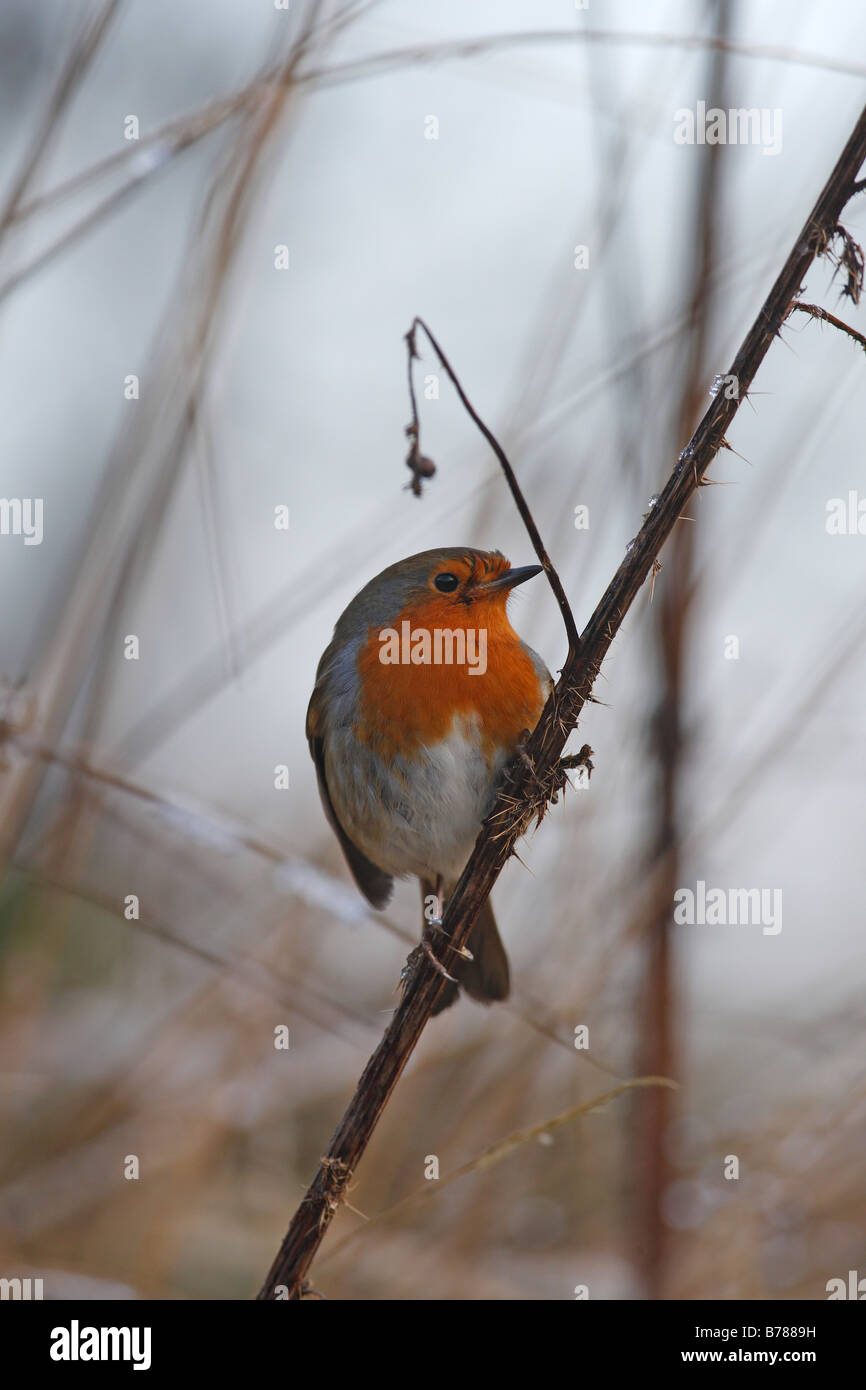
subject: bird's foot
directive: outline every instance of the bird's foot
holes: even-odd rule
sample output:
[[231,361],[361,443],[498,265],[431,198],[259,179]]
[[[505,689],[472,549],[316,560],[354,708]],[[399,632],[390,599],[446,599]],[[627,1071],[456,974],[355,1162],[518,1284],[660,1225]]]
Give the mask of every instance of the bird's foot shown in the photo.
[[432,939],[437,935],[445,936],[447,948],[457,954],[464,960],[471,962],[474,958],[467,947],[456,948],[447,940],[449,933],[444,929],[443,920],[445,902],[444,897],[442,879],[441,875],[436,878],[436,892],[424,898],[424,926],[422,934],[422,950],[438,967],[442,965],[432,953]]
[[429,944],[429,938],[436,934],[446,937],[446,943],[447,949],[453,951],[463,959],[470,962],[474,960],[474,956],[466,946],[460,947],[453,947],[448,939],[449,933],[444,929],[442,915],[429,919],[426,923],[422,939],[422,947],[426,938]]
[[434,951],[426,930],[421,940],[420,949],[433,966],[435,970],[447,980],[456,984],[457,982],[454,977],[450,975]]
[[436,955],[430,943],[425,934],[421,942],[408,956],[400,975],[400,985],[404,992],[415,980],[422,961],[426,958],[433,966],[436,971],[450,982],[457,983],[454,977],[450,975]]

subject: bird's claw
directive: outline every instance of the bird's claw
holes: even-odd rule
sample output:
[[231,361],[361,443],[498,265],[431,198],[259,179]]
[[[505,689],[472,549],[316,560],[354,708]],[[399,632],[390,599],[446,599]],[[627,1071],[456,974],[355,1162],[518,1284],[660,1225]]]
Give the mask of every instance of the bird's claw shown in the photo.
[[430,961],[437,973],[441,975],[450,982],[458,983],[448,972],[436,956],[428,940],[422,939],[421,943],[416,947],[410,953],[401,971],[399,983],[404,991],[414,982],[422,959],[425,958]]
[[437,972],[450,982],[454,983],[458,983],[454,977],[450,975],[436,955],[426,935],[422,938],[421,945],[421,949],[426,957],[434,967]]
[[[435,931],[447,936],[443,926],[443,918],[441,916],[433,918],[427,920],[426,927],[431,933]],[[458,947],[454,947],[448,941],[447,949],[452,950],[463,959],[469,962],[473,961],[474,957],[470,950],[466,946]]]

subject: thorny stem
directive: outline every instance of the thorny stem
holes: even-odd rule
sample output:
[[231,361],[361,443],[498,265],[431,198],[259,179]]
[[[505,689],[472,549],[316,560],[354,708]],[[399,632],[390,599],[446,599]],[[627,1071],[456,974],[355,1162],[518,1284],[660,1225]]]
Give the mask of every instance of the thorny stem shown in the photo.
[[[728,446],[725,436],[761,364],[797,298],[810,264],[827,250],[836,234],[842,211],[857,188],[857,177],[866,157],[866,107],[728,371],[738,384],[738,393],[717,392],[613,578],[582,635],[580,646],[570,650],[558,681],[525,748],[526,760],[516,757],[503,778],[497,801],[444,912],[443,929],[455,950],[465,946],[479,912],[522,831],[545,810],[547,790],[556,788],[560,755],[590,694],[604,656],[688,501],[699,486],[719,449]],[[271,1300],[284,1290],[290,1299],[299,1299],[311,1264],[388,1101],[430,1017],[445,982],[429,963],[419,964],[380,1043],[370,1059],[314,1177],[291,1222],[258,1298]],[[455,382],[465,407],[497,454],[526,523],[525,504],[504,457]],[[447,372],[454,378],[434,339],[425,328]]]

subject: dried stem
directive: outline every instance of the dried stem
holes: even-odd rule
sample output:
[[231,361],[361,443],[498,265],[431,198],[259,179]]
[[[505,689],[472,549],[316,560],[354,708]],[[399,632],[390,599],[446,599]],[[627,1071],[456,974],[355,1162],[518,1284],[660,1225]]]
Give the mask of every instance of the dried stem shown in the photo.
[[798,302],[791,306],[790,312],[799,311],[805,313],[811,317],[828,323],[848,336],[866,351],[866,337],[846,323],[819,306]]
[[[575,621],[561,581],[550,559],[510,463],[498,441],[477,413],[465,393],[450,363],[430,329],[421,318],[415,317],[407,335],[409,383],[412,420],[407,432],[414,442],[415,452],[420,449],[420,428],[412,377],[412,363],[418,356],[415,338],[417,328],[421,328],[427,336],[469,416],[490,445],[501,466],[516,505],[560,608],[568,637],[569,653],[575,653],[581,644]],[[415,473],[414,482],[418,485],[416,491],[420,495],[420,477]],[[431,463],[419,456],[417,464]],[[410,461],[414,453],[410,449]]]

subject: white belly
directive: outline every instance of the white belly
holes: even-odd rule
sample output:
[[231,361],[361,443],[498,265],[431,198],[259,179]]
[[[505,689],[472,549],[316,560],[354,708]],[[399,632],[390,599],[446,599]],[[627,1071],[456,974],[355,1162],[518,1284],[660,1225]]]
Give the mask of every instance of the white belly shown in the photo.
[[[354,763],[349,778],[343,763],[340,776],[327,775],[337,814],[347,833],[372,862],[395,876],[413,875],[433,880],[438,874],[449,884],[458,878],[471,852],[483,821],[491,808],[495,783],[507,755],[503,749],[490,765],[479,750],[472,719],[456,719],[444,741],[418,749],[410,764],[400,758],[387,766],[368,753]],[[330,761],[341,757],[340,739],[328,749]],[[335,797],[334,788],[342,784],[346,794]]]

